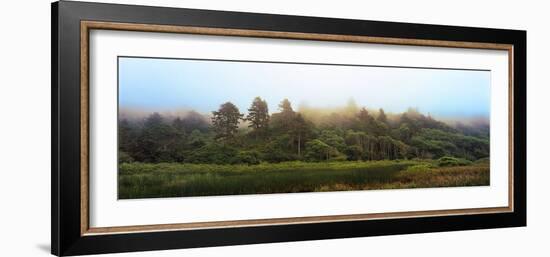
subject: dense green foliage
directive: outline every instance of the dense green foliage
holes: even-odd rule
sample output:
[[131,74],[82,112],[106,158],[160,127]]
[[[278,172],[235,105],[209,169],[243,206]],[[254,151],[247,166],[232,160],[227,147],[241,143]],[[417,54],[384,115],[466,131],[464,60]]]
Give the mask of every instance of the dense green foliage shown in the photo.
[[[208,116],[192,111],[178,117],[169,117],[154,113],[143,119],[120,119],[119,124],[119,163],[139,162],[146,163],[172,162],[202,164],[259,164],[263,162],[274,163],[293,161],[320,162],[333,161],[362,161],[408,159],[438,159],[446,166],[465,165],[472,161],[489,156],[489,125],[469,126],[458,124],[451,126],[411,109],[401,114],[386,114],[384,110],[370,111],[365,108],[360,108],[352,101],[344,108],[329,111],[302,107],[299,112],[294,110],[290,101],[285,99],[280,103],[278,112],[270,114],[267,102],[257,96],[252,102],[245,116],[232,102],[226,102]],[[450,159],[444,159],[447,155]]]
[[125,163],[120,165],[119,180],[119,198],[124,199],[162,197],[202,196],[219,195],[279,193],[336,191],[355,190],[467,186],[489,185],[489,162],[482,162],[464,166],[442,167],[438,161],[385,160],[383,161],[315,162],[303,162],[299,161],[276,163],[262,163],[257,165],[235,164],[231,165],[175,163]]

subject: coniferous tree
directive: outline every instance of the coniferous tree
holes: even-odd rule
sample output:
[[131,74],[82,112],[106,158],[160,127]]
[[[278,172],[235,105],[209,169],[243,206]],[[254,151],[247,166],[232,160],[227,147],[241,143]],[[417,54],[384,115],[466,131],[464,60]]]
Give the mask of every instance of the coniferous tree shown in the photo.
[[186,138],[187,134],[185,130],[185,125],[183,120],[179,117],[178,117],[172,121],[173,133],[173,140],[175,141],[172,148],[173,148],[173,155],[175,160],[178,161],[184,161],[186,144],[187,144]]
[[292,121],[291,128],[290,132],[293,136],[297,146],[297,152],[298,156],[301,156],[301,152],[302,146],[305,140],[304,139],[307,135],[310,129],[308,125],[309,125],[300,113],[297,113]]
[[360,122],[367,123],[368,123],[372,120],[372,116],[371,116],[366,108],[364,108],[364,107],[360,109],[357,115],[357,119],[358,118]]
[[280,113],[284,115],[289,115],[294,114],[294,111],[289,100],[285,98],[279,105]]
[[252,128],[256,136],[261,135],[265,135],[266,131],[268,128],[270,118],[269,115],[267,102],[259,97],[256,97],[253,101],[248,111],[249,112],[245,119],[250,122],[249,128]]
[[180,134],[184,135],[186,132],[184,121],[179,117],[177,117],[177,118],[173,120],[172,125],[176,131]]
[[238,130],[239,121],[244,116],[239,111],[239,109],[234,104],[230,102],[226,102],[220,106],[219,111],[213,111],[212,123],[214,130],[216,133],[216,139],[227,140],[233,139]]
[[271,120],[272,128],[278,132],[276,133],[288,133],[292,128],[295,116],[296,116],[296,112],[294,111],[290,102],[288,99],[284,99],[278,106],[279,108],[279,112],[275,113],[271,116]]
[[381,122],[385,124],[387,123],[387,117],[383,109],[381,107],[379,110],[378,118],[377,116],[377,121]]
[[175,142],[175,132],[173,127],[165,122],[163,116],[155,112],[147,117],[140,134],[137,139],[136,147],[138,160],[148,162],[170,162],[174,160],[172,148]]
[[358,124],[357,128],[360,130],[365,131],[367,131],[370,125],[373,123],[374,119],[364,107],[360,109],[357,115]]

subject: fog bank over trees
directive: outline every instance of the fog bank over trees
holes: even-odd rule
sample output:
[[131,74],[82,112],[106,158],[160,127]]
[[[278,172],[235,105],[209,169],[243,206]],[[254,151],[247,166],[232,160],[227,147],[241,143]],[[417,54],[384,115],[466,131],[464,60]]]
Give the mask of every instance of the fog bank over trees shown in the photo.
[[[135,108],[121,107],[119,110],[119,120],[126,120],[134,122],[138,122],[145,119],[150,115],[154,113],[158,113],[168,120],[172,120],[178,118],[183,119],[187,118],[189,119],[204,120],[205,123],[210,124],[212,113],[201,113],[189,108],[161,109],[163,108]],[[350,100],[346,106],[334,108],[312,107],[301,102],[296,110],[313,122],[318,122],[328,117],[340,114],[345,114],[349,115],[356,112],[360,109],[353,100]],[[442,122],[452,127],[461,126],[465,126],[477,128],[489,127],[490,123],[489,117],[485,116],[474,116],[466,115],[462,116],[456,115],[451,116],[433,115],[427,113],[425,115]],[[403,113],[410,111],[419,112],[423,111],[413,107],[408,108],[401,113],[384,112],[388,120],[393,121],[398,121]],[[371,113],[377,113],[381,108],[373,108],[363,107]],[[244,119],[240,125],[245,128],[244,123],[248,123]],[[247,110],[241,110],[244,115],[248,114]]]
[[218,109],[206,114],[188,110],[156,112],[152,110],[119,109],[119,162],[179,162],[183,163],[256,164],[261,162],[308,161],[355,161],[407,159],[432,159],[451,156],[473,161],[483,158],[489,157],[489,123],[481,120],[449,120],[443,122],[414,108],[410,108],[402,113],[387,113],[382,109],[372,109],[360,106],[350,99],[347,105],[340,108],[316,108],[303,105],[295,109],[291,101],[282,98],[276,110],[270,110],[266,101],[259,96],[252,99],[248,109],[242,110],[229,101],[220,104]]

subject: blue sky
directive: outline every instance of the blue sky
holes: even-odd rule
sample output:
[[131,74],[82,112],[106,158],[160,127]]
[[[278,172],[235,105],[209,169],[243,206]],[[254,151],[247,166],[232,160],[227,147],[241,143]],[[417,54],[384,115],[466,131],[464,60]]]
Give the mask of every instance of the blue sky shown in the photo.
[[202,113],[209,113],[218,108],[220,104],[230,101],[238,106],[244,114],[255,96],[259,96],[267,100],[270,112],[277,112],[277,105],[283,98],[288,98],[296,109],[301,105],[325,108],[345,106],[351,98],[360,106],[371,108],[383,108],[387,112],[400,113],[410,107],[418,108],[420,112],[440,117],[488,117],[490,112],[490,71],[474,71],[408,68],[372,67],[245,62],[209,61],[175,59],[135,58],[119,57],[119,106],[125,108],[164,111],[192,109]]

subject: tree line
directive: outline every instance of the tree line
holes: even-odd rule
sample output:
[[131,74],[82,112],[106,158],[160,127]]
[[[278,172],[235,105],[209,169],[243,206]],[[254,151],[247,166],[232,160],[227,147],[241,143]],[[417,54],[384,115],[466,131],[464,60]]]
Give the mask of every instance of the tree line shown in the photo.
[[278,112],[270,114],[267,102],[259,97],[255,97],[245,115],[231,102],[224,103],[208,117],[193,111],[182,117],[169,118],[155,112],[143,119],[134,120],[128,119],[119,119],[119,162],[167,162],[233,164],[257,164],[261,162],[306,161],[341,161],[411,159],[415,158],[432,159],[449,156],[473,160],[489,157],[489,126],[451,126],[420,113],[412,108],[403,113],[393,115],[390,120],[383,109],[372,111],[358,107],[351,101],[345,109],[328,113],[317,112],[313,109],[295,112],[289,99],[282,100],[278,106]]

